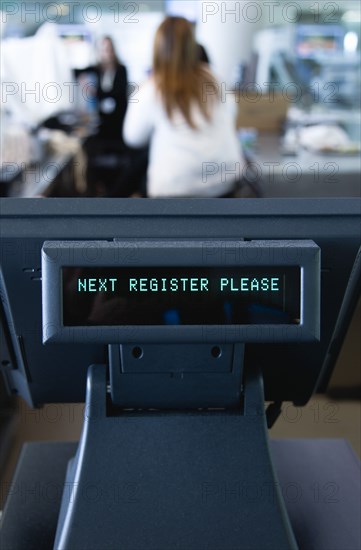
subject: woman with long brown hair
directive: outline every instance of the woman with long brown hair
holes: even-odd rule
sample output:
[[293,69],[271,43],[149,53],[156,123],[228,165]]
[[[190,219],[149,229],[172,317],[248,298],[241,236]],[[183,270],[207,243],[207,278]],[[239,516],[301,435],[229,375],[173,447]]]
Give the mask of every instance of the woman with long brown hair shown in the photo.
[[129,106],[124,125],[124,139],[130,146],[139,147],[150,143],[150,153],[147,184],[148,197],[217,197],[230,194],[243,169],[243,160],[236,134],[234,119],[226,102],[222,101],[219,84],[207,65],[199,60],[199,47],[195,41],[193,25],[185,19],[178,17],[167,17],[157,31],[154,44],[153,67],[152,76],[133,97],[133,101]]

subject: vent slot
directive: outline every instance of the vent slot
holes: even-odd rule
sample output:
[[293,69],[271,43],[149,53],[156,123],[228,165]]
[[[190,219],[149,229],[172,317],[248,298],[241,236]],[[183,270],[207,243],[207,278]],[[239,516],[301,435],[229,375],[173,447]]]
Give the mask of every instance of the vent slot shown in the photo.
[[24,267],[22,270],[24,274],[29,276],[31,281],[37,282],[41,282],[42,280],[42,271],[41,267]]

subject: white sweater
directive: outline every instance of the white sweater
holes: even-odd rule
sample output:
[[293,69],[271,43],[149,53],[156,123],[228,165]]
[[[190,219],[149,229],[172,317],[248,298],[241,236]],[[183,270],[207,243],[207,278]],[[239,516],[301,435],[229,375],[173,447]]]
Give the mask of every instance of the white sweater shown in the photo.
[[215,102],[211,120],[207,121],[198,108],[194,108],[192,113],[197,129],[191,129],[180,112],[174,112],[173,119],[169,120],[153,81],[149,79],[139,90],[129,103],[124,126],[124,138],[127,144],[134,147],[144,146],[150,142],[150,155],[147,182],[148,197],[214,197],[221,196],[230,192],[236,179],[240,179],[244,166],[244,161],[236,133],[233,113],[225,101]]

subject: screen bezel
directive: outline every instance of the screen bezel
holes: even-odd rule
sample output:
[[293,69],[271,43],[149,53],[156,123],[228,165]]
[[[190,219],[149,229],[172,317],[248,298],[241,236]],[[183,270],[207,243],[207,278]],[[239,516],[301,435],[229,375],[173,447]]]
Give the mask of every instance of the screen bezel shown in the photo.
[[[104,343],[203,343],[216,341],[220,343],[255,342],[294,342],[317,341],[320,336],[320,249],[313,241],[307,240],[253,240],[249,241],[237,240],[227,240],[217,241],[204,239],[194,240],[150,240],[127,239],[111,241],[49,241],[44,243],[42,250],[43,342]],[[129,326],[103,326],[65,327],[62,322],[62,282],[61,273],[63,267],[110,267],[119,265],[128,266],[162,266],[247,267],[279,267],[288,266],[301,267],[301,321],[299,325],[282,324],[236,325]]]

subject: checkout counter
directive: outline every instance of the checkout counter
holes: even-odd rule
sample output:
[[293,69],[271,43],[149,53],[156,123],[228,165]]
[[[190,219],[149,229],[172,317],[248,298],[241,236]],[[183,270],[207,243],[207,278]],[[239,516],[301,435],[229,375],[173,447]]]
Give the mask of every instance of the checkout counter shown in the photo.
[[307,110],[291,105],[281,94],[267,93],[257,97],[256,92],[253,96],[247,91],[237,97],[238,109],[237,125],[239,129],[241,142],[251,168],[252,176],[258,178],[262,196],[267,198],[280,197],[338,197],[342,196],[357,197],[361,195],[360,175],[361,171],[360,146],[361,142],[361,119],[359,110],[335,109],[321,109],[316,104]]
[[[24,129],[18,131],[9,139],[6,130],[3,134],[3,154],[0,165],[0,196],[7,197],[28,198],[58,196],[72,197],[81,195],[86,190],[85,173],[85,158],[82,148],[84,141],[93,129],[86,121],[58,129],[51,129],[41,126],[35,131],[30,133]],[[75,115],[67,114],[57,117],[61,120],[62,116],[76,120]]]
[[[336,151],[320,152],[300,146],[291,151],[285,149],[280,132],[279,126],[270,124],[257,129],[257,119],[253,118],[252,122],[256,127],[252,144],[246,151],[254,173],[259,179],[263,197],[316,197],[361,196],[360,176],[361,170],[360,153],[356,150],[341,153]],[[85,124],[69,135],[55,134],[51,146],[35,159],[22,162],[8,161],[3,163],[0,170],[0,182],[1,196],[13,197],[60,196],[70,197],[81,196],[86,192],[85,171],[85,161],[81,146],[89,132]],[[355,124],[361,114],[347,111],[337,111],[323,114],[323,120],[330,124],[339,124],[347,129],[351,139],[356,145],[360,130],[360,125]],[[315,123],[318,119],[304,112],[303,119],[305,126]],[[300,128],[301,123],[291,119],[288,124]]]
[[361,190],[360,176],[361,170],[361,162],[359,154],[338,154],[334,153],[324,154],[312,152],[300,147],[297,153],[290,155],[283,153],[279,137],[274,134],[263,134],[258,137],[257,147],[251,160],[262,173],[262,188],[264,197],[318,197],[361,196]]

